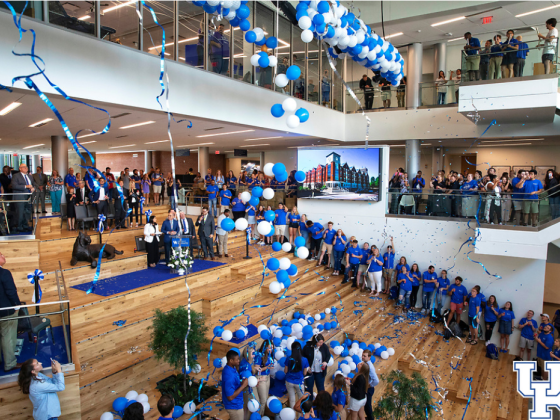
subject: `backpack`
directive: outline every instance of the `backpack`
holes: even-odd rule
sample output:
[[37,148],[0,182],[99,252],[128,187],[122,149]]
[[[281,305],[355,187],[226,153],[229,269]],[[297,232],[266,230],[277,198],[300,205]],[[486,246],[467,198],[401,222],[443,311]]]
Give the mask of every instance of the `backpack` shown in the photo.
[[444,333],[444,339],[448,340],[454,337],[463,337],[463,333],[461,329],[457,323],[455,322],[451,322],[448,327],[449,328],[445,328]]
[[491,343],[486,346],[486,357],[494,360],[498,360],[498,351],[495,345]]
[[396,300],[398,299],[398,292],[399,290],[397,286],[393,286],[390,288],[389,299]]
[[433,309],[430,313],[430,321],[433,323],[439,323],[443,322],[443,319],[441,315],[437,309]]
[[462,320],[460,320],[459,325],[460,329],[463,331],[469,331],[469,325]]

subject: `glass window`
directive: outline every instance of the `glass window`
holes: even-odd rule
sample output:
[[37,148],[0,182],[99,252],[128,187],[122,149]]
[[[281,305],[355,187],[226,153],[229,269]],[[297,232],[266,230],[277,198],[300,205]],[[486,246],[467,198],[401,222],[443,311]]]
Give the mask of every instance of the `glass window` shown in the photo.
[[[262,5],[257,2],[256,15],[256,27],[261,28],[264,32],[265,37],[269,37],[274,35],[274,19],[275,15],[273,11]],[[269,67],[263,68],[259,66],[255,66],[255,84],[268,89],[272,89],[273,84],[272,80],[273,76],[273,68]],[[264,51],[271,55],[273,50],[269,50],[265,45],[261,47],[256,46],[256,52]]]
[[[291,25],[289,21],[279,16],[278,46],[277,50],[278,54],[277,74],[285,74],[289,65],[290,37]],[[275,87],[276,91],[283,93],[289,94],[290,88],[289,90],[290,85],[289,84],[283,88]]]
[[[331,93],[333,98],[333,109],[336,109],[338,111],[345,111],[342,109],[344,103],[343,99],[344,95],[344,86],[341,79],[333,72],[332,81],[332,89]],[[344,71],[344,60],[334,59],[336,65],[336,69],[341,76],[345,78]]]
[[[40,20],[43,20],[43,8],[42,1],[33,1],[27,2],[27,6],[25,1],[10,1],[11,6],[13,7],[15,12],[19,15],[24,11],[23,15]],[[4,2],[0,2],[0,9],[5,9],[8,13],[12,13]]]
[[96,36],[95,7],[93,2],[81,1],[66,2],[52,1],[48,1],[49,15],[49,23],[60,26],[85,34]]
[[[253,73],[253,67],[251,64],[250,60],[253,53],[254,44],[246,42],[244,38],[244,32],[237,27],[234,30],[234,48],[233,52],[234,62],[233,75],[235,79],[242,80],[247,83],[252,83]],[[251,13],[249,19],[251,22],[254,15],[254,6],[255,2],[249,2],[245,5],[249,8]]]
[[293,87],[292,92],[293,96],[301,99],[305,99],[305,82],[306,78],[305,73],[305,51],[306,45],[301,39],[301,34],[302,30],[298,27],[294,26],[292,28],[292,42],[293,50],[291,65],[296,65],[300,68],[301,72],[301,76],[297,79],[292,82]]
[[202,29],[204,24],[204,12],[202,8],[189,2],[181,1],[179,4],[179,16],[178,20],[179,28],[178,46],[179,56],[178,61],[195,67],[204,68],[204,33]]
[[[165,58],[174,60],[174,30],[173,26],[174,6],[174,1],[146,1],[146,4],[150,6],[154,11],[156,15],[158,23],[164,28],[166,37],[165,42]],[[143,14],[143,50],[151,54],[158,55],[161,53],[161,48],[163,31],[155,22],[149,9],[144,7]]]
[[318,41],[314,39],[313,41],[308,44],[308,53],[307,57],[308,69],[308,81],[307,85],[308,89],[308,96],[307,101],[317,104],[319,103],[320,77],[319,76],[319,45]]
[[109,1],[100,3],[101,13],[101,38],[113,42],[135,49],[139,49],[139,38],[138,34],[139,22],[139,18],[136,11],[136,2],[122,1]]
[[225,18],[220,21],[212,21],[212,16],[209,16],[209,25],[210,29],[208,34],[209,38],[208,52],[209,56],[208,66],[207,70],[211,71],[218,74],[229,76],[230,74],[229,70],[230,54],[231,27],[229,23]]
[[327,46],[323,45],[322,54],[322,72],[320,84],[321,98],[321,104],[329,108],[331,107],[331,93],[332,89],[333,73],[331,68],[327,56],[326,47]]

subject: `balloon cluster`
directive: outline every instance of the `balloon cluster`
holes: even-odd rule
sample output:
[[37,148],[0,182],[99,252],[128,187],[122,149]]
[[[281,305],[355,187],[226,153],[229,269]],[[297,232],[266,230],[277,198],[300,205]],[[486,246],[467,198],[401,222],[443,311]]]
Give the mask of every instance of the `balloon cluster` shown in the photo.
[[372,354],[371,361],[375,364],[375,356],[380,357],[384,360],[395,354],[395,350],[381,345],[380,343],[372,344],[367,345],[367,344],[363,342],[353,341],[347,338],[343,343],[337,341],[333,341],[329,344],[333,350],[334,354],[345,358],[338,363],[338,370],[334,373],[333,378],[338,374],[342,374],[343,376],[352,378],[354,376],[354,372],[358,371],[357,365],[362,361],[362,354],[364,350],[369,349]]
[[202,8],[206,13],[224,17],[229,22],[232,27],[238,27],[243,31],[248,31],[251,25],[248,19],[250,13],[250,9],[246,4],[248,0],[225,1],[213,0],[208,0],[206,1],[192,1],[193,4]]
[[[135,391],[132,390],[127,393],[125,397],[119,397],[114,400],[112,404],[113,410],[122,417],[126,408],[130,405],[136,402],[142,404],[143,408],[143,413],[146,414],[151,408],[148,401],[148,396],[145,394],[139,394]],[[101,415],[100,420],[113,420],[114,416],[112,412],[106,412]]]
[[[371,27],[364,24],[363,20],[357,17],[338,1],[334,4],[327,1],[300,1],[296,7],[298,26],[302,29],[301,38],[303,42],[308,43],[312,41],[314,37],[325,42],[330,46],[329,53],[334,58],[343,58],[347,56],[356,62],[373,71],[380,71],[381,76],[388,80],[393,86],[398,86],[403,76],[403,69],[404,61],[396,48],[391,44],[372,32]],[[337,54],[335,46],[342,52]]]
[[306,108],[300,107],[298,110],[296,100],[292,98],[286,98],[282,104],[274,104],[271,109],[271,113],[274,117],[278,118],[282,117],[286,113],[292,114],[286,118],[286,124],[289,128],[294,129],[298,127],[300,123],[306,122],[309,118],[309,113]]

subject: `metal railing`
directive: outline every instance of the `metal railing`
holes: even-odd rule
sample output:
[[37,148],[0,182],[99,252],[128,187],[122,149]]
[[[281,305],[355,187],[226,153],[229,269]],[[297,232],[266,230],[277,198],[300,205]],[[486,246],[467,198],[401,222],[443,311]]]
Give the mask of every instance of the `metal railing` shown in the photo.
[[10,193],[0,194],[0,231],[3,236],[0,236],[0,240],[13,239],[34,239],[38,220],[38,216],[34,216],[33,206],[37,198],[35,193],[24,193],[19,192],[15,193]]
[[424,82],[419,84],[421,106],[437,106],[455,104],[458,102],[458,95],[460,84],[461,82],[454,80],[443,82]]
[[[370,88],[360,89],[356,86],[352,88],[355,94],[361,103],[364,110],[390,108],[394,109],[406,107],[406,85],[402,85],[398,87],[394,86],[387,86],[383,87],[377,86]],[[346,92],[346,113],[352,113],[361,112],[358,105],[349,92]]]

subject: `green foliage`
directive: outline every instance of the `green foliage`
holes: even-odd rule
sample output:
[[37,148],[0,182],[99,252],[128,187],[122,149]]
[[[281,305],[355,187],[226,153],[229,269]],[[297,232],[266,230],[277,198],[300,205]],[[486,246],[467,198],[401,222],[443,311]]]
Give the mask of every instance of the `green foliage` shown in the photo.
[[[152,329],[150,346],[155,354],[157,360],[163,360],[176,369],[179,370],[185,366],[185,358],[184,339],[188,329],[188,310],[184,307],[180,306],[165,313],[158,309],[155,310],[155,316],[151,328]],[[191,369],[198,364],[197,363],[194,356],[202,352],[204,343],[208,342],[206,335],[208,328],[205,324],[205,316],[191,309],[191,329],[187,340],[188,356],[188,364]]]
[[433,404],[428,385],[424,379],[418,372],[414,372],[411,378],[402,372],[397,370],[392,370],[388,375],[380,375],[386,384],[385,394],[374,409],[373,414],[376,419],[391,420],[422,420],[426,419],[426,408],[429,416],[433,410]]
[[215,388],[203,385],[200,395],[201,399],[198,399],[198,389],[201,382],[193,380],[188,376],[181,374],[178,375],[173,375],[157,384],[156,389],[159,390],[162,395],[169,395],[173,397],[176,405],[183,406],[188,402],[194,401],[196,405],[200,404],[203,400],[207,400],[217,394],[218,390]]

